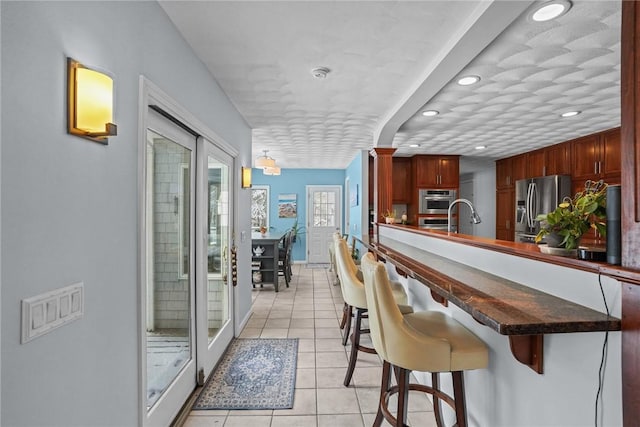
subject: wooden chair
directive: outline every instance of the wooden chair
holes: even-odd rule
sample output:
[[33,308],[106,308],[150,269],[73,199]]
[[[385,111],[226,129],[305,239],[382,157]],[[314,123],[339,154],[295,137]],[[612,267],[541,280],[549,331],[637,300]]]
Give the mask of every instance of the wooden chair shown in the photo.
[[283,238],[283,246],[279,250],[278,272],[278,276],[283,276],[285,280],[286,287],[288,287],[292,277],[291,258],[292,245],[293,235],[291,231],[288,231]]

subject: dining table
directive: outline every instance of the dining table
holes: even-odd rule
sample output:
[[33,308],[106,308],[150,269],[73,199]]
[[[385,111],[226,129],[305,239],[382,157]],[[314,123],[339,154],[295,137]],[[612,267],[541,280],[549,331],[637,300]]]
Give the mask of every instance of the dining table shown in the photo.
[[273,284],[276,293],[279,291],[278,275],[279,267],[279,248],[280,244],[287,232],[285,231],[270,230],[264,233],[253,231],[251,236],[252,240],[252,283],[254,288],[258,283],[262,288],[264,284]]

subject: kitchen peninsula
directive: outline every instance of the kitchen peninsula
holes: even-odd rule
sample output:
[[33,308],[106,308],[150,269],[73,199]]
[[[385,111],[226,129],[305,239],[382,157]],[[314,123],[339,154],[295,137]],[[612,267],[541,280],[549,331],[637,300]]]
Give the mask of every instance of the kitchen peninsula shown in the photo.
[[[378,245],[373,244],[373,250],[387,260],[387,268],[392,278],[405,283],[414,310],[438,310],[447,312],[486,342],[490,349],[490,364],[487,370],[471,371],[465,375],[470,424],[485,426],[530,426],[533,419],[539,426],[593,425],[600,362],[605,333],[608,329],[608,347],[601,405],[602,425],[622,425],[621,386],[620,292],[620,283],[611,277],[599,276],[598,264],[540,254],[535,247],[434,231],[430,232],[413,227],[379,224],[378,229]],[[612,317],[605,316],[604,294]],[[418,376],[419,380],[428,383],[427,376]],[[444,299],[449,302],[446,306],[441,304]]]

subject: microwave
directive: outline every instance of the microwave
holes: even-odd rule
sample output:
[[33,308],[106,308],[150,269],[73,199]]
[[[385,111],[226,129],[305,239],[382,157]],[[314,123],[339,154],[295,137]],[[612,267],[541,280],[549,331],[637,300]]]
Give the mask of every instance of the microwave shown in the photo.
[[452,189],[421,189],[419,192],[419,214],[447,214],[450,205],[456,198],[456,190]]

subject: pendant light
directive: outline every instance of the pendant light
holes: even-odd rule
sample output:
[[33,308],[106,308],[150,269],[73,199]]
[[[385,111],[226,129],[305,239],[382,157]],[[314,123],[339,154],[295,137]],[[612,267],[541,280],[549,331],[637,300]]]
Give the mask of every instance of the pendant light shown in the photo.
[[272,158],[267,155],[268,151],[269,150],[263,150],[264,154],[264,156],[260,156],[256,159],[255,163],[255,167],[264,169],[267,168],[271,168],[276,167],[275,159]]
[[277,166],[272,166],[274,167],[267,167],[263,169],[263,173],[264,175],[277,176],[281,175],[281,168]]

